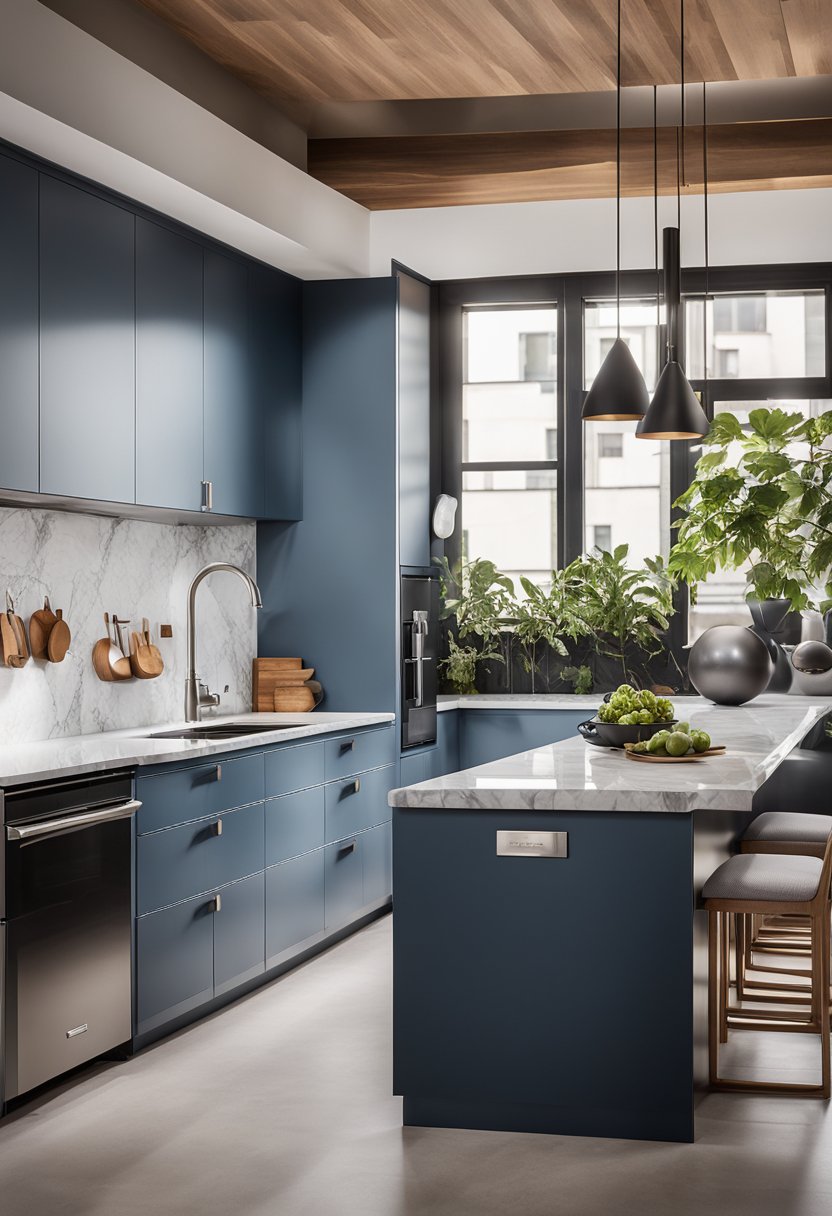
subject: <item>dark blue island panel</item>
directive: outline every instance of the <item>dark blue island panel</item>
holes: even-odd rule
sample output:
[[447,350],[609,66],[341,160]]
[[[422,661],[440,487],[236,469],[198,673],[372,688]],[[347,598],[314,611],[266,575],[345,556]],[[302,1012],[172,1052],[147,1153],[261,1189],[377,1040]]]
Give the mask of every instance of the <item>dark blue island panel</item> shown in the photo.
[[[394,1091],[404,1096],[404,1124],[686,1141],[692,1139],[694,1098],[693,833],[690,814],[654,814],[398,809],[394,810],[394,978]],[[496,831],[507,828],[567,832],[568,856],[564,859],[496,856]]]

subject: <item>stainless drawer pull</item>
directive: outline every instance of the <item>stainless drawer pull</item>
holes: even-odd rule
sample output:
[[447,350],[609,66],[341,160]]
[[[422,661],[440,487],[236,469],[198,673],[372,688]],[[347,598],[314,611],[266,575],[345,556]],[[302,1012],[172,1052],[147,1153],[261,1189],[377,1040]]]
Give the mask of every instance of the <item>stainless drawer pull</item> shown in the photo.
[[223,822],[221,818],[216,823],[212,825],[211,831],[213,836],[218,837],[222,836],[223,832]]
[[218,782],[222,780],[222,765],[218,763],[215,767],[215,771],[214,778]]
[[88,1024],[84,1023],[72,1029],[66,1031],[66,1038],[71,1039],[80,1035],[88,1031]]
[[353,840],[352,842],[339,848],[338,855],[339,859],[354,853],[357,847],[357,842]]
[[361,788],[360,778],[356,777],[354,780],[344,787],[342,792],[344,796],[347,796],[359,793]]
[[221,895],[217,894],[212,900],[209,905],[210,909],[213,913],[219,913],[222,909],[222,902]]
[[355,739],[353,738],[346,741],[342,741],[340,746],[340,750],[342,754],[351,751],[355,751]]

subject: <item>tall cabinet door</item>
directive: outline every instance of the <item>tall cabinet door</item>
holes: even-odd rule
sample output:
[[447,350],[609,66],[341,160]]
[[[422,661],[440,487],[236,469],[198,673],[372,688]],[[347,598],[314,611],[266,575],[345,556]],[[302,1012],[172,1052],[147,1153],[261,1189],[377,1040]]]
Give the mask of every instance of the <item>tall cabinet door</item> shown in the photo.
[[203,457],[203,251],[200,245],[151,221],[136,219],[136,499],[141,504],[198,511],[202,501]]
[[43,174],[40,186],[40,255],[41,393],[40,400],[41,492],[117,502],[135,502],[135,338],[134,271],[135,221],[132,213],[91,193]]
[[38,434],[38,171],[6,157],[0,157],[0,431],[0,488],[37,492],[39,475]]
[[206,249],[204,255],[204,477],[211,483],[214,513],[257,518],[263,514],[264,463],[262,418],[256,395],[249,351],[249,271],[247,266],[213,250]]
[[397,276],[399,455],[399,506],[400,562],[401,566],[428,566],[430,562],[430,464],[430,286],[402,271]]
[[301,285],[297,280],[264,266],[255,265],[250,268],[250,301],[251,307],[250,348],[257,408],[262,418],[264,439],[264,519],[297,520],[302,517],[301,366]]

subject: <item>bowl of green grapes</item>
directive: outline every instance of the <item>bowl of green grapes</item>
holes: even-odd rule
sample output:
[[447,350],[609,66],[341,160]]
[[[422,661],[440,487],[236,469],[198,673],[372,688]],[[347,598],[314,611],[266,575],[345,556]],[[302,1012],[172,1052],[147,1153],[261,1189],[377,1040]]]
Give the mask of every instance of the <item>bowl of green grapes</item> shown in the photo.
[[601,704],[594,718],[578,726],[579,733],[589,742],[609,747],[622,747],[626,744],[644,743],[660,731],[666,731],[676,724],[673,705],[669,699],[659,696],[648,690],[638,690],[629,684],[622,684]]

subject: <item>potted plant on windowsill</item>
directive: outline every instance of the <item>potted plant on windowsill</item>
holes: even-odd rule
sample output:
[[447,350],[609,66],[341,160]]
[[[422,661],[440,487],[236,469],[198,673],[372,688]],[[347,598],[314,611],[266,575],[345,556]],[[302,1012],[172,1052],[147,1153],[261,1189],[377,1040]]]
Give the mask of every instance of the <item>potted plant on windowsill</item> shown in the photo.
[[732,570],[749,565],[746,599],[753,608],[756,624],[770,634],[776,631],[788,612],[817,607],[825,613],[832,605],[832,450],[824,446],[832,432],[832,410],[815,419],[776,408],[760,408],[750,412],[747,431],[733,413],[718,414],[703,442],[706,451],[697,463],[694,480],[675,505],[684,512],[668,564],[669,570],[690,585],[693,598],[697,585],[720,568]]
[[[510,577],[500,573],[494,563],[483,559],[457,563],[452,570],[445,557],[434,560],[439,569],[441,602],[440,619],[455,622],[455,638],[453,628],[448,631],[448,656],[438,664],[439,672],[459,694],[477,693],[475,684],[478,665],[492,661],[507,664],[503,648],[503,635],[514,610],[514,585]],[[467,645],[459,645],[467,640]]]
[[[579,612],[579,605],[575,593],[575,581],[566,570],[553,570],[549,589],[545,590],[526,576],[521,576],[519,581],[526,597],[515,605],[512,623],[513,636],[520,647],[522,667],[531,678],[531,693],[535,693],[535,679],[539,669],[538,647],[542,645],[561,659],[570,658],[566,640],[576,641],[587,633],[587,627]],[[577,668],[569,667],[561,671],[562,678],[576,682],[586,679]]]

